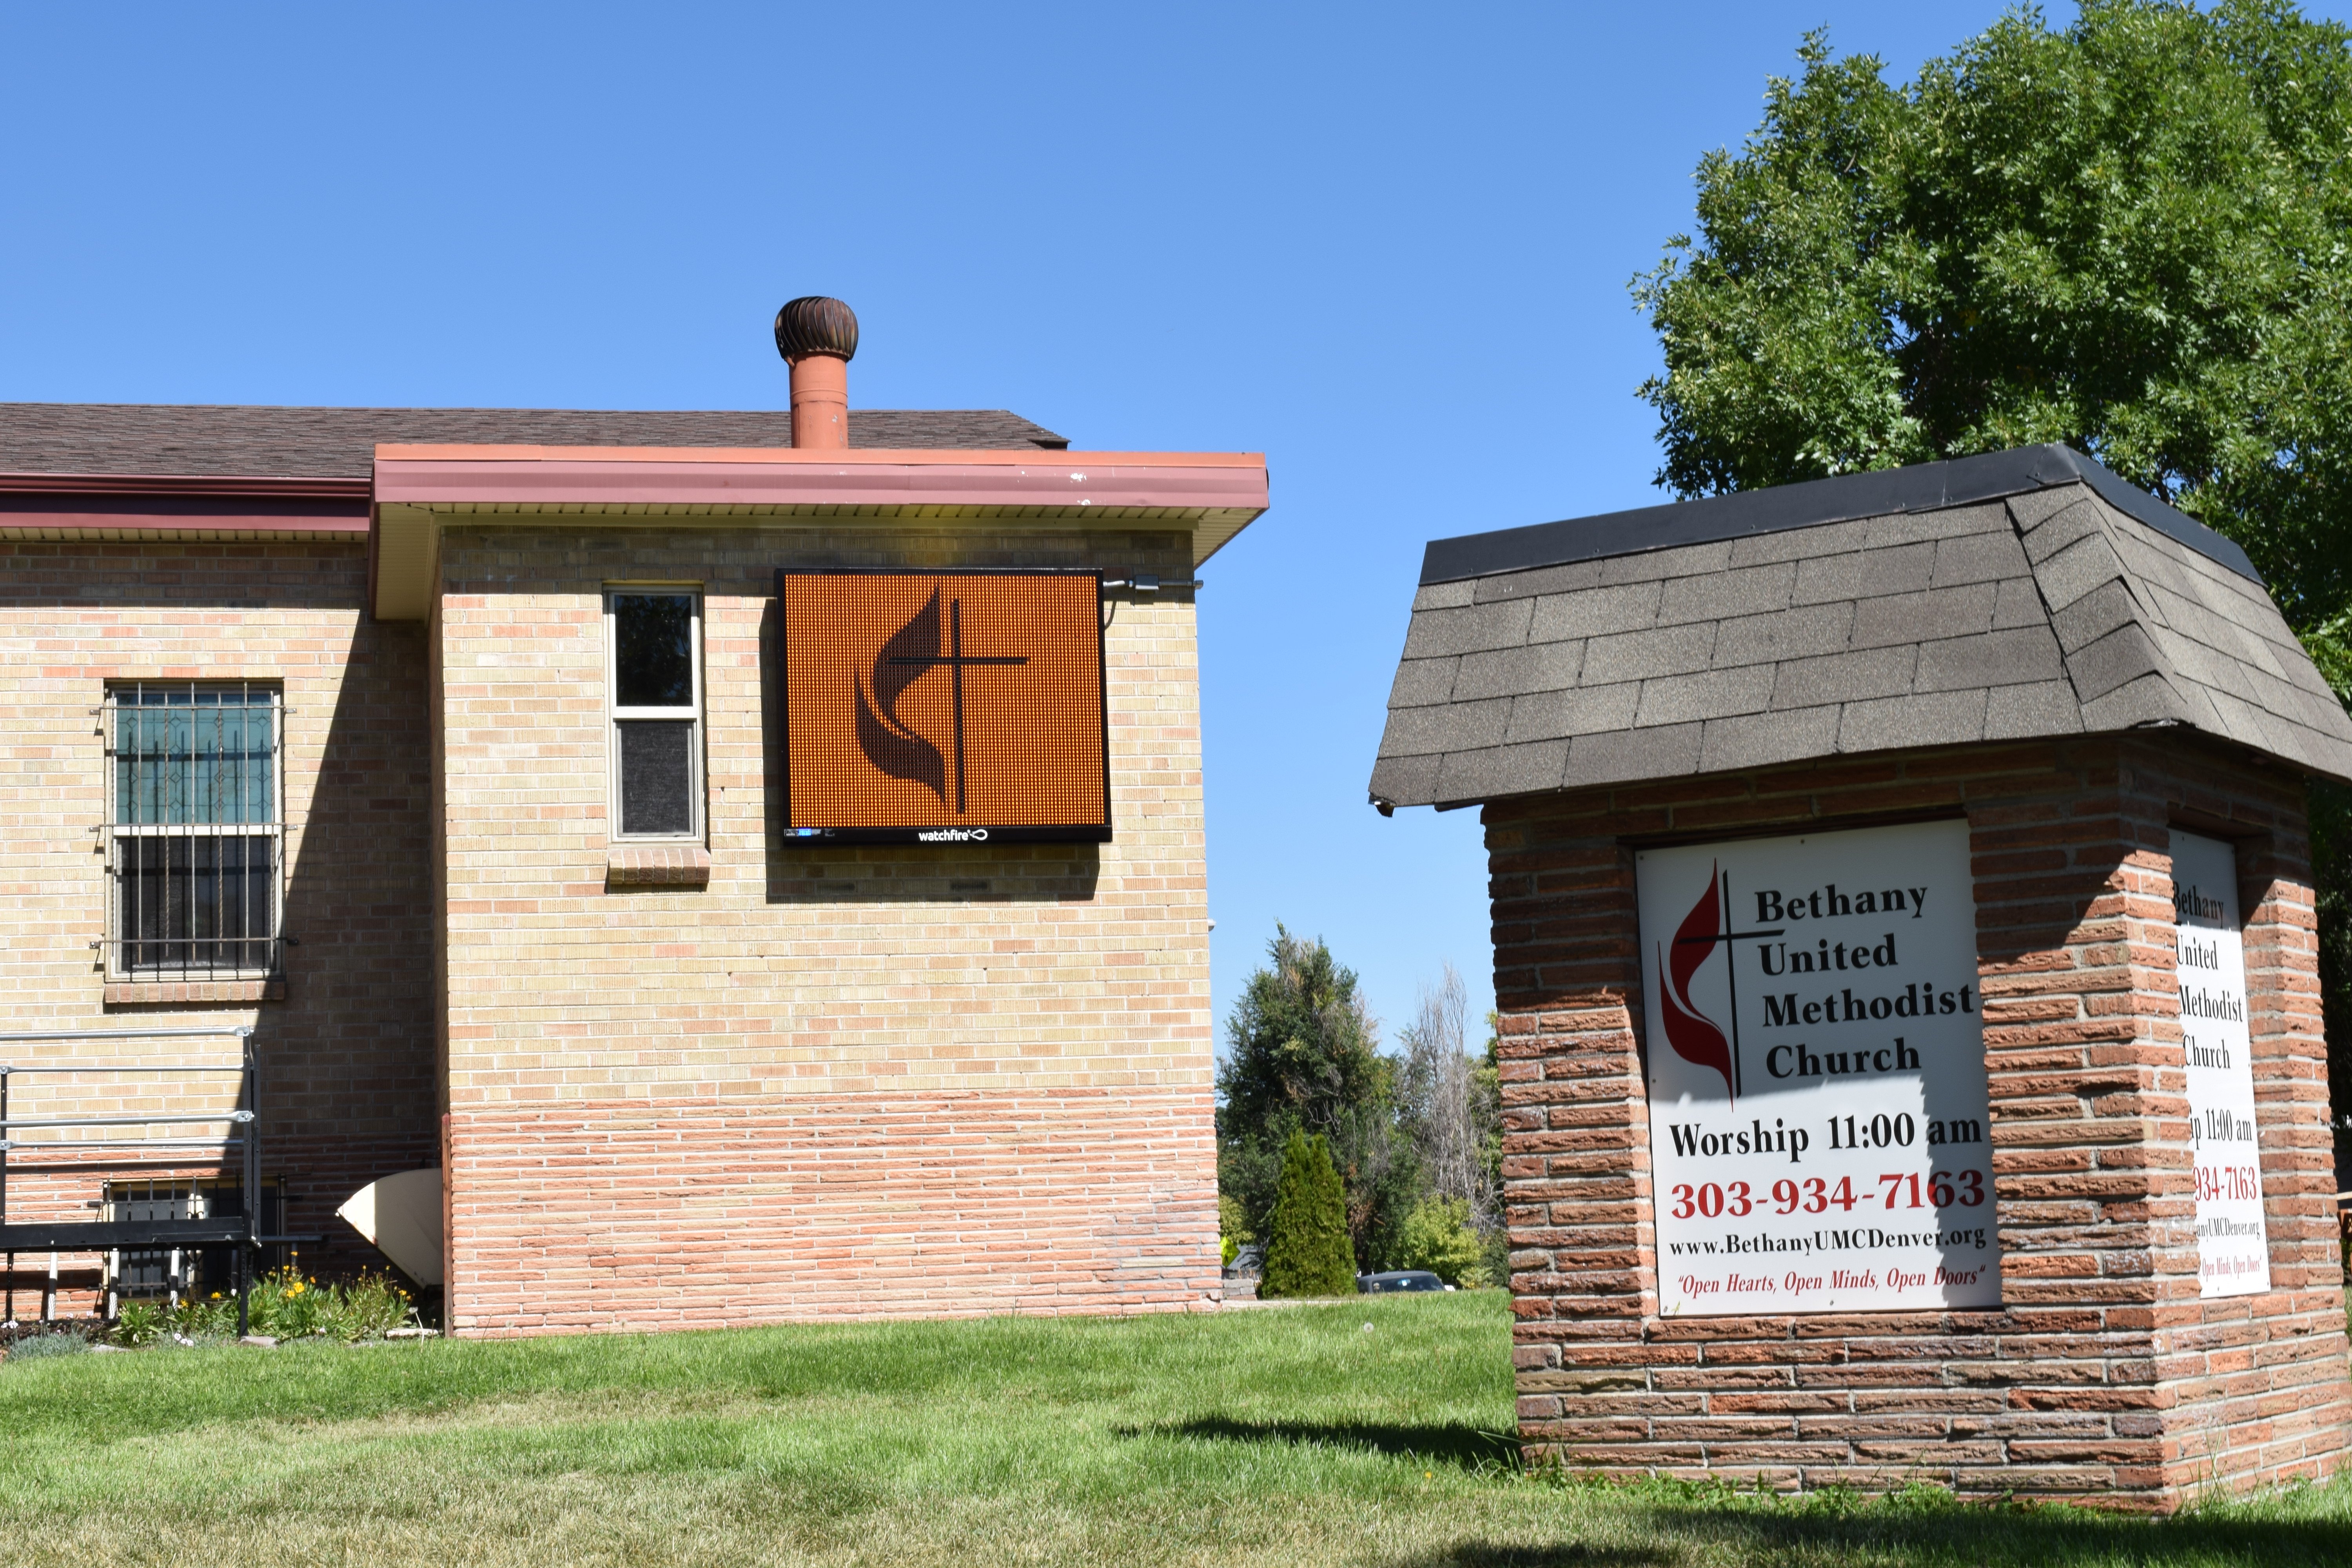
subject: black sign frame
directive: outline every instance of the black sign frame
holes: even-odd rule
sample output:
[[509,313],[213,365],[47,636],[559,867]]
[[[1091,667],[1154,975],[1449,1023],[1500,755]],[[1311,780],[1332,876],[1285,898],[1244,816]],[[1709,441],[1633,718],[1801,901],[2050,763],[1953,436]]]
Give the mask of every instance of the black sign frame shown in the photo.
[[[992,844],[1045,843],[1109,843],[1114,837],[1108,716],[1108,677],[1103,573],[1097,568],[1029,566],[965,568],[786,566],[775,568],[774,694],[777,742],[772,774],[782,847],[787,849],[841,845],[919,845],[928,848],[969,849]],[[1046,576],[1091,578],[1095,587],[1096,668],[1099,689],[1101,821],[1097,824],[1034,825],[1001,824],[923,824],[900,826],[798,825],[794,822],[792,792],[790,651],[786,599],[786,581],[793,576],[923,578]]]

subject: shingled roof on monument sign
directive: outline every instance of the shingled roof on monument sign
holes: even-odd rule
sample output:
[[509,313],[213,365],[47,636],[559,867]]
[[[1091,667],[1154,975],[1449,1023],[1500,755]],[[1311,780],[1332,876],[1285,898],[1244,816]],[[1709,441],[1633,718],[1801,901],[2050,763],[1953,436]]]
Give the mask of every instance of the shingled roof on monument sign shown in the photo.
[[2179,725],[2240,743],[2315,774],[2352,779],[2352,721],[2305,654],[2242,549],[2068,447],[2046,446],[1431,542],[1370,791],[1376,805],[1454,805],[1619,781],[1678,777],[1836,754]]
[[[154,475],[368,479],[377,444],[506,445],[719,447],[790,447],[793,439],[789,411],[623,411],[455,408],[374,408],[0,403],[0,474]],[[1067,439],[1024,418],[1004,411],[860,410],[848,415],[851,447],[906,449],[1061,449]]]

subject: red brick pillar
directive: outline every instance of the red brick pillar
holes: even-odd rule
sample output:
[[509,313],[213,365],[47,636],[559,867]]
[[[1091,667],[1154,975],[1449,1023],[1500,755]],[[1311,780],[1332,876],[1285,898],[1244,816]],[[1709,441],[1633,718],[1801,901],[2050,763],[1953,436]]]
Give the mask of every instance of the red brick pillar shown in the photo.
[[[2124,1508],[2170,1509],[2204,1484],[2241,1486],[2334,1470],[2352,1420],[2311,916],[2299,782],[2189,737],[1949,749],[1510,800],[1486,807],[1495,917],[1520,1431],[1531,1457],[1607,1473],[1710,1475],[1782,1487],[1933,1480],[1962,1492],[2090,1497]],[[1790,833],[1958,814],[1970,824],[2003,1292],[2000,1309],[1663,1319],[1658,1314],[1633,857],[1634,846]],[[2261,1295],[2200,1300],[2192,1158],[2173,948],[2169,835],[2176,826],[2233,840],[2239,856],[2273,1290]]]

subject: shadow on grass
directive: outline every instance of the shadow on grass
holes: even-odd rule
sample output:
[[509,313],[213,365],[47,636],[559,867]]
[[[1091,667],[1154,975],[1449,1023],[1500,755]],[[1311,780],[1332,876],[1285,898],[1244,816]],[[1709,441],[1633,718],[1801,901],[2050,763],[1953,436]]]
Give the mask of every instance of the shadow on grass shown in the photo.
[[[1777,1564],[1951,1564],[1955,1568],[2047,1568],[2053,1563],[2101,1568],[2217,1568],[2240,1564],[2341,1568],[2352,1561],[2352,1493],[2344,1487],[2293,1489],[2248,1501],[2214,1500],[2169,1518],[2148,1518],[2050,1503],[1974,1504],[1923,1485],[1873,1498],[1837,1489],[1779,1499],[1662,1481],[1619,1487],[1593,1482],[1591,1501],[1628,1503],[1642,1530],[1672,1560],[1723,1556],[1734,1562]],[[1453,1551],[1412,1559],[1399,1568],[1514,1563],[1528,1568],[1593,1561],[1570,1544],[1548,1550],[1513,1547],[1506,1556],[1483,1544],[1467,1543]]]
[[1125,1436],[1162,1436],[1237,1442],[1355,1448],[1470,1469],[1519,1465],[1519,1446],[1516,1437],[1459,1424],[1321,1423],[1280,1421],[1240,1421],[1223,1417],[1205,1417],[1185,1422],[1122,1430]]
[[[1872,1564],[1965,1568],[2340,1568],[2352,1562],[2352,1525],[2338,1520],[2264,1519],[2206,1510],[2167,1521],[2104,1516],[2079,1510],[1951,1505],[1925,1512],[1870,1504],[1825,1510],[1800,1501],[1783,1508],[1738,1506],[1640,1510],[1640,1528],[1656,1545],[1621,1547],[1574,1542],[1528,1545],[1471,1541],[1393,1561],[1393,1568],[1643,1568],[1646,1565],[1706,1562],[1802,1568]],[[1587,1519],[1567,1525],[1607,1528],[1606,1521]]]
[[1528,1546],[1472,1542],[1460,1543],[1435,1552],[1404,1560],[1397,1568],[1643,1568],[1680,1562],[1680,1555],[1652,1548],[1620,1548],[1570,1543],[1555,1546]]
[[2352,1562],[2352,1520],[2263,1517],[2262,1506],[2201,1508],[2168,1520],[2109,1516],[2087,1509],[2014,1506],[1975,1507],[1954,1503],[1921,1511],[1869,1504],[1834,1511],[1663,1510],[1654,1517],[1665,1532],[1736,1543],[1762,1562],[1886,1561],[1922,1563],[2043,1565],[2056,1563],[2158,1565],[2251,1564],[2339,1568]]

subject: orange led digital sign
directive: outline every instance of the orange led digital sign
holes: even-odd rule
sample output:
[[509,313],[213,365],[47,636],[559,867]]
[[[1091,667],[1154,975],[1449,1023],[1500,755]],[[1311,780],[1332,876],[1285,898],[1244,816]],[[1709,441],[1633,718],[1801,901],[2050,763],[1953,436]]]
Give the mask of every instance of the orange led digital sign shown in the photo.
[[1106,840],[1110,837],[1100,580],[1094,573],[975,572],[784,572],[778,573],[784,710],[785,834],[814,841],[958,843],[1032,840]]

